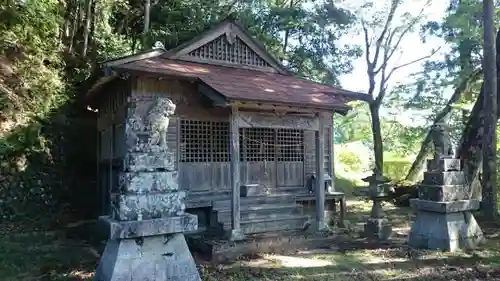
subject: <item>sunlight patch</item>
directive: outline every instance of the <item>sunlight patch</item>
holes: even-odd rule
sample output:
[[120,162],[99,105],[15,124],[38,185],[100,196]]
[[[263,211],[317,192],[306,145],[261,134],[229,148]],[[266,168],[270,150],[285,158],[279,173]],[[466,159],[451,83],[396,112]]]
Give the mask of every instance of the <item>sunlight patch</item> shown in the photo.
[[322,267],[334,265],[331,261],[314,259],[308,258],[293,257],[289,256],[275,255],[270,255],[264,258],[270,260],[277,262],[278,262],[284,267]]

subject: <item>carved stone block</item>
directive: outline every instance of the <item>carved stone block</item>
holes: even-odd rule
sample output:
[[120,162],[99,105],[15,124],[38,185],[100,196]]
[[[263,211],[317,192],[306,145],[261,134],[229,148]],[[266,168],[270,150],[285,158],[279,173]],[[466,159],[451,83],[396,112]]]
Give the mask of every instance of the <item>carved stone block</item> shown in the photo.
[[410,203],[411,207],[417,210],[439,213],[444,213],[461,212],[478,210],[480,206],[480,201],[476,199],[439,202],[427,200],[415,199],[410,199]]
[[184,202],[185,196],[185,192],[181,191],[170,193],[154,193],[131,195],[127,195],[121,194],[116,197],[116,202],[113,203],[113,218],[117,220],[142,220],[159,218],[171,216],[178,216],[184,214],[185,206]]
[[418,189],[419,199],[423,200],[438,201],[438,202],[443,201],[449,201],[466,200],[471,198],[471,190],[470,185],[420,185]]
[[447,172],[425,172],[424,174],[424,178],[423,183],[427,185],[461,185],[465,184],[465,177],[463,172],[459,171],[449,171]]
[[142,237],[187,232],[196,231],[198,227],[197,215],[188,214],[184,214],[179,216],[170,217],[138,221],[119,221],[112,219],[107,216],[100,217],[100,221],[109,233],[110,235],[109,239],[121,239]]
[[415,248],[436,250],[455,251],[459,249],[472,249],[476,247],[485,240],[483,233],[472,214],[468,212],[437,213],[418,210],[416,220],[413,224],[409,236],[408,245]]
[[444,158],[437,161],[433,159],[429,160],[427,160],[427,170],[430,171],[459,171],[461,166],[461,162],[460,159],[452,158]]
[[119,186],[121,191],[125,193],[131,193],[142,194],[154,192],[170,192],[177,191],[179,188],[177,179],[178,175],[176,171],[163,171],[159,172],[129,172],[121,173],[119,179]]
[[382,240],[383,241],[389,239],[392,233],[392,227],[388,220],[385,218],[373,218],[369,217],[364,227],[364,232],[366,237],[370,239]]
[[134,153],[132,152],[127,154],[124,161],[124,169],[127,171],[156,171],[158,170],[173,171],[176,169],[175,162],[175,154],[171,151],[165,151],[153,153],[152,152],[146,153]]
[[109,240],[104,251],[94,278],[95,281],[119,281],[128,280],[132,281],[147,280],[155,281],[166,280],[201,281],[195,262],[189,250],[183,234],[179,234],[155,236],[140,238]]

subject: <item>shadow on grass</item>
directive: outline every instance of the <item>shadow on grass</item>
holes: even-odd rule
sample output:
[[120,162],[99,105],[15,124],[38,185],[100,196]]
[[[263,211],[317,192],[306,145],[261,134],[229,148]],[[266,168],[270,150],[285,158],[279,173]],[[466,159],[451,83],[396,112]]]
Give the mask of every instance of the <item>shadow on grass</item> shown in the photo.
[[500,277],[500,270],[495,270],[493,266],[477,267],[481,264],[496,264],[500,261],[500,257],[483,258],[479,257],[460,257],[452,259],[437,259],[382,262],[375,263],[361,262],[355,256],[339,256],[330,259],[332,265],[317,267],[283,267],[279,265],[269,268],[241,266],[228,269],[207,268],[203,270],[205,281],[225,280],[239,281],[260,280],[278,280],[289,281],[300,280],[304,281],[349,280],[431,280],[500,280],[495,278]]
[[75,240],[68,240],[64,238],[64,232],[35,232],[28,234],[11,234],[0,237],[0,272],[1,280],[7,281],[22,280],[41,280],[39,281],[49,280],[60,281],[91,280],[91,274],[94,270],[98,261],[99,254],[88,244],[84,242]]

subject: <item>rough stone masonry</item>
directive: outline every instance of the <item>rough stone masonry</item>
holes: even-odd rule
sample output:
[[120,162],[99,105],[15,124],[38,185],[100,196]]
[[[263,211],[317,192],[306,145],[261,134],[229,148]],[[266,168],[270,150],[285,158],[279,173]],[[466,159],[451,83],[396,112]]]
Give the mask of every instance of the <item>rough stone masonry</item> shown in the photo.
[[466,181],[464,173],[460,168],[460,160],[454,156],[450,140],[446,133],[445,125],[437,125],[432,128],[433,140],[435,148],[434,159],[428,161],[423,183],[419,187],[419,198],[410,200],[412,206],[417,212],[417,217],[411,228],[408,243],[411,247],[437,250],[454,251],[461,248],[474,248],[485,239],[483,234],[471,211],[479,209],[479,200],[472,198],[470,185]]
[[110,236],[93,280],[98,281],[201,281],[196,265],[186,243],[183,232],[197,230],[197,216],[185,213],[185,192],[179,190],[174,152],[167,146],[167,128],[176,108],[170,99],[159,94],[145,96],[131,96],[128,102],[125,133],[126,153],[123,170],[119,176],[119,194],[112,199],[112,216],[99,218],[109,226]]

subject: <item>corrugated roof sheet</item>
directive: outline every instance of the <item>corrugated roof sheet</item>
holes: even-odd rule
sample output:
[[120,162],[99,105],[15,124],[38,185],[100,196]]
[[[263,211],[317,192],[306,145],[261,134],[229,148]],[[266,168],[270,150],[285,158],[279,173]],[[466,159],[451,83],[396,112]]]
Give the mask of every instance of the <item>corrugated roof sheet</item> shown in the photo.
[[167,59],[160,56],[157,57],[134,61],[116,66],[116,68],[123,70],[153,73],[173,76],[199,79],[212,88],[230,100],[240,100],[264,102],[271,102],[327,108],[345,108],[348,101],[353,100],[359,100],[363,95],[338,88],[289,75],[251,70],[239,68],[189,62],[185,61]]

